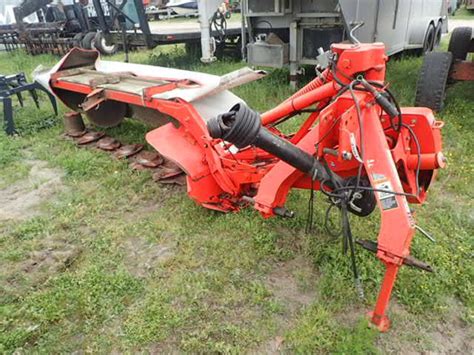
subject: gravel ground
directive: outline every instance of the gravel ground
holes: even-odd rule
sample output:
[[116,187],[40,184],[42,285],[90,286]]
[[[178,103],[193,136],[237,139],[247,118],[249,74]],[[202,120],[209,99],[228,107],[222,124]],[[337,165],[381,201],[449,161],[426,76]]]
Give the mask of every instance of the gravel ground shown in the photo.
[[472,20],[458,19],[448,19],[448,25],[449,31],[452,31],[454,28],[459,27],[469,26],[474,27],[474,17]]

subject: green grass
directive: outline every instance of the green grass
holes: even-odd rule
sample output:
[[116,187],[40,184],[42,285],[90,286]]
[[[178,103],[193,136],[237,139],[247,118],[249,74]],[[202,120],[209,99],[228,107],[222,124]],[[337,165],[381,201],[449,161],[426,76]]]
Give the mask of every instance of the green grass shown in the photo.
[[463,6],[457,10],[454,16],[450,16],[451,19],[470,20],[473,20],[474,18],[474,10],[468,10]]
[[[403,267],[395,287],[392,313],[393,325],[391,333],[380,334],[367,326],[364,314],[373,305],[382,276],[383,266],[371,255],[361,250],[357,255],[367,299],[360,302],[353,287],[348,257],[341,254],[341,242],[330,237],[319,227],[311,236],[304,233],[308,193],[296,191],[290,195],[288,206],[298,213],[293,220],[264,220],[253,210],[224,215],[201,208],[190,201],[183,190],[153,183],[149,174],[130,171],[126,164],[98,151],[78,148],[61,138],[60,118],[52,118],[46,97],[42,96],[41,110],[37,112],[29,99],[25,108],[15,107],[15,117],[21,136],[9,137],[0,132],[0,188],[25,178],[30,170],[24,159],[40,159],[65,172],[65,188],[59,196],[45,203],[46,214],[21,222],[11,221],[0,224],[1,287],[0,292],[0,352],[9,353],[16,351],[53,353],[77,351],[104,352],[118,351],[133,352],[264,352],[276,337],[283,337],[282,350],[301,353],[374,353],[410,349],[414,351],[437,350],[442,342],[450,342],[448,334],[440,340],[439,328],[460,332],[472,333],[473,288],[472,249],[474,239],[473,200],[474,166],[470,152],[474,151],[473,103],[474,83],[458,83],[449,88],[445,111],[436,116],[443,121],[444,150],[449,159],[448,168],[440,173],[430,192],[426,206],[415,206],[419,224],[429,230],[438,241],[435,245],[417,234],[411,250],[415,256],[432,264],[437,272],[429,274]],[[131,62],[173,66],[218,74],[240,68],[243,63],[227,60],[206,66],[185,56],[181,46],[131,53]],[[266,78],[233,90],[260,112],[272,107],[290,94],[286,70],[275,70]],[[405,57],[388,63],[388,80],[403,106],[412,106],[420,58]],[[78,255],[61,269],[46,273],[25,273],[24,266],[35,252],[45,250],[73,248]],[[0,73],[23,71],[29,74],[38,64],[51,65],[59,59],[48,55],[33,57],[20,53],[0,55]],[[173,250],[173,255],[139,275],[134,270],[141,255],[130,252],[134,245],[167,246]],[[110,130],[110,134],[128,142],[143,142],[146,129],[141,123],[127,121],[122,126]],[[378,229],[377,214],[367,219],[353,218],[354,235],[365,238],[376,236]],[[318,194],[315,219],[318,224],[323,220],[326,204]],[[293,281],[297,290],[296,296],[287,292]],[[309,302],[300,302],[301,295],[308,295]],[[113,60],[123,60],[123,54],[117,54]],[[276,279],[276,286],[268,282]]]

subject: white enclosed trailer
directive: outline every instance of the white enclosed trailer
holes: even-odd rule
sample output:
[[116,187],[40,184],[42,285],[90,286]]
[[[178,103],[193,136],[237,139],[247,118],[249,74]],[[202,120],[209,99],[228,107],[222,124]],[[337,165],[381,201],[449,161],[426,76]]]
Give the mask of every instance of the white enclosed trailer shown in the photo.
[[365,24],[354,33],[361,42],[385,42],[387,54],[391,55],[407,49],[418,49],[422,52],[430,51],[439,44],[442,32],[447,30],[447,8],[445,0],[250,0],[244,0],[242,7],[247,26],[250,42],[247,46],[247,59],[250,64],[274,67],[289,66],[291,79],[294,82],[302,64],[315,64],[319,48],[328,49],[331,43],[338,42],[346,39],[351,27],[358,23]]

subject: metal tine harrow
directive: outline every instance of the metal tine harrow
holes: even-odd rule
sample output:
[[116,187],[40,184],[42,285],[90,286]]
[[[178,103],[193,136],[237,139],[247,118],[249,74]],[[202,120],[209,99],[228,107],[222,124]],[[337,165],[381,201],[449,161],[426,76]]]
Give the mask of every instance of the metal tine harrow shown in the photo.
[[37,108],[40,108],[38,95],[35,89],[38,89],[46,93],[54,110],[55,115],[58,116],[58,110],[55,97],[43,87],[36,82],[28,83],[25,74],[22,72],[11,75],[0,75],[0,99],[3,105],[3,113],[5,125],[5,132],[9,135],[18,134],[15,125],[13,117],[13,105],[11,96],[16,95],[18,99],[20,106],[24,108],[24,100],[22,94],[23,92],[27,91],[33,100]]

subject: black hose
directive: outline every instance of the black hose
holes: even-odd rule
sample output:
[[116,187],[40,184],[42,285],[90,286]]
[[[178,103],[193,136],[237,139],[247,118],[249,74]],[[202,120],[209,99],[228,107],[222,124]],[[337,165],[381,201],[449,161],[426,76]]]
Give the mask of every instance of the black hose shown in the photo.
[[[239,148],[243,148],[250,145],[254,145],[266,151],[282,160],[301,171],[318,180],[334,181],[340,179],[337,175],[327,172],[322,163],[317,160],[311,155],[290,142],[276,135],[261,125],[261,120],[260,115],[243,104],[237,104],[228,112],[209,120],[207,124],[210,135],[214,138],[220,138],[232,143]],[[335,184],[342,187],[342,184]]]

